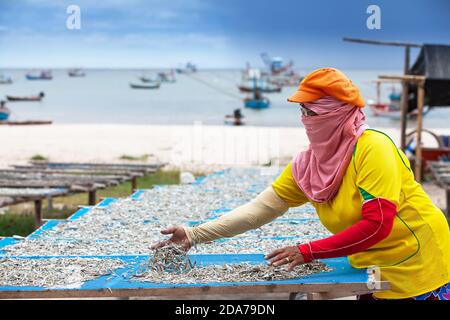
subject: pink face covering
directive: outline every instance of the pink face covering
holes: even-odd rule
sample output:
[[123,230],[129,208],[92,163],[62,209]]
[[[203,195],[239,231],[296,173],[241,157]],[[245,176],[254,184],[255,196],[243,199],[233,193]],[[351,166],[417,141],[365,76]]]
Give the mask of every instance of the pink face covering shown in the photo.
[[302,104],[307,108],[315,112],[316,116],[301,117],[310,142],[309,148],[305,151],[301,152],[293,159],[292,166],[293,176],[298,186],[308,198],[316,202],[327,202],[335,196],[341,184],[343,177],[351,159],[354,148],[359,137],[368,126],[365,122],[365,115],[359,108],[338,100],[332,97],[324,97],[312,102]]

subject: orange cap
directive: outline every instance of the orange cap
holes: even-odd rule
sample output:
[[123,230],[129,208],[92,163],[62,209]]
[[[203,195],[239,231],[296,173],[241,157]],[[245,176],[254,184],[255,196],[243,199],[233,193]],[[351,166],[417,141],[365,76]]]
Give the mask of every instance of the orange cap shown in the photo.
[[314,71],[305,76],[301,82],[296,92],[292,96],[287,99],[290,102],[311,102],[325,96],[331,96],[339,100],[358,107],[364,107],[365,102],[358,89],[342,72],[334,68],[322,68]]

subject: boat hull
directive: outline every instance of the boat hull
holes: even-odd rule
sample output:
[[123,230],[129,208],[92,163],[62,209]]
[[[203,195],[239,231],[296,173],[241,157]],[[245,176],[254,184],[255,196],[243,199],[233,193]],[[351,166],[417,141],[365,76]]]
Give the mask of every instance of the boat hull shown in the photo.
[[152,84],[136,84],[130,83],[130,87],[133,89],[158,89],[160,87],[160,83]]
[[260,100],[244,100],[244,105],[246,108],[257,109],[265,109],[269,107],[270,105],[270,101],[267,99],[264,99]]
[[37,102],[41,101],[42,97],[21,97],[9,96],[7,95],[6,97],[8,101],[13,102],[21,101],[26,102]]
[[52,80],[53,77],[49,76],[41,77],[43,76],[38,76],[26,75],[26,79],[29,80]]
[[85,73],[68,73],[69,77],[85,77]]
[[[281,92],[282,88],[280,87],[257,87],[258,90],[263,93],[277,93]],[[254,91],[256,90],[252,87],[246,86],[238,86],[239,90],[244,93],[249,93]]]
[[0,121],[5,121],[9,119],[9,113],[3,112],[0,111]]

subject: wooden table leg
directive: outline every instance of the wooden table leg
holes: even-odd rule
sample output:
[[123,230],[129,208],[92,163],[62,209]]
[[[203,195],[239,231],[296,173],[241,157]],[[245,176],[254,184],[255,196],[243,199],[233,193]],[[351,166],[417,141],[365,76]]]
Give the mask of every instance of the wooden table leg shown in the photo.
[[35,229],[38,229],[42,224],[42,199],[37,199],[39,200],[34,200],[35,212]]
[[137,189],[137,177],[135,176],[133,176],[131,180],[131,193],[134,193]]
[[88,204],[91,205],[95,205],[96,203],[96,189],[92,189],[94,190],[90,190],[88,194]]

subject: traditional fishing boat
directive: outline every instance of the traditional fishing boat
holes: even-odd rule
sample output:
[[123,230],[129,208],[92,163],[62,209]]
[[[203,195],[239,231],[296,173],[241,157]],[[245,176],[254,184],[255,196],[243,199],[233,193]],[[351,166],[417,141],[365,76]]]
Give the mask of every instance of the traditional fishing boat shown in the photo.
[[[282,88],[278,86],[268,86],[264,87],[260,87],[261,92],[266,93],[270,93],[281,92]],[[249,86],[241,85],[238,86],[238,87],[241,92],[245,93],[249,93],[253,91],[253,88]]]
[[[369,103],[369,107],[370,107],[374,116],[392,119],[392,120],[396,120],[400,121],[401,119],[401,110],[390,104],[386,103],[377,104],[375,103]],[[416,118],[418,114],[417,109],[414,110],[407,114],[407,119],[411,119],[411,120]],[[423,115],[427,114],[430,109],[428,106],[424,106],[423,111]]]
[[131,88],[136,89],[157,89],[159,88],[161,83],[158,80],[158,82],[143,84],[131,83],[129,84]]
[[256,89],[260,90],[260,92],[265,93],[270,93],[281,92],[282,88],[281,86],[268,83],[267,81],[260,79],[251,79],[253,80],[240,85],[238,85],[238,88],[241,92],[246,93],[250,93],[254,91]]
[[197,68],[196,65],[190,62],[189,61],[183,69],[182,67],[176,68],[176,72],[180,74],[186,74],[193,73],[197,72]]
[[10,111],[5,105],[5,101],[0,101],[0,121],[6,121],[8,120],[10,115]]
[[160,72],[158,73],[158,77],[161,82],[172,83],[176,82],[175,75],[173,71],[173,70],[170,72]]
[[69,69],[68,72],[69,77],[85,77],[86,74],[85,73],[82,69],[76,68],[78,69]]
[[161,82],[161,80],[159,76],[154,75],[148,76],[150,75],[143,75],[137,78],[144,83],[156,83]]
[[257,109],[265,109],[269,107],[270,105],[270,100],[266,98],[258,99],[248,98],[244,100],[244,105],[246,108]]
[[[394,88],[389,95],[389,102],[384,103],[380,102],[379,93],[377,95],[378,97],[376,102],[369,100],[368,101],[369,108],[371,109],[372,113],[375,117],[379,117],[388,118],[394,120],[401,120],[401,94],[396,92]],[[407,114],[407,119],[415,119],[417,116],[417,108]],[[423,113],[425,115],[431,109],[427,106],[424,106]]]
[[45,95],[43,92],[40,92],[39,95],[35,96],[14,96],[6,95],[7,100],[11,102],[25,101],[28,102],[37,101],[41,101],[42,99]]
[[53,77],[51,71],[47,70],[46,71],[42,71],[39,73],[31,73],[31,72],[26,74],[26,79],[31,80],[51,80]]

